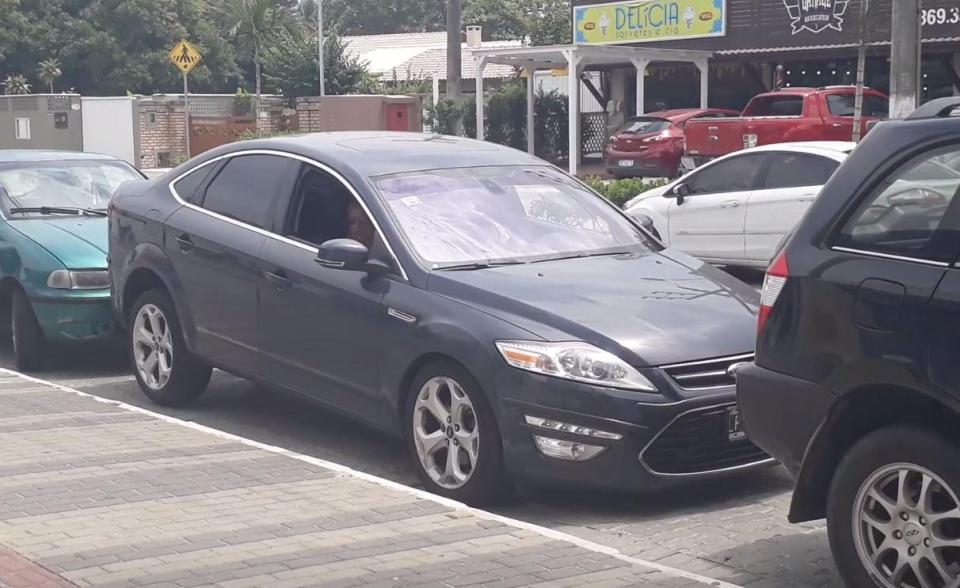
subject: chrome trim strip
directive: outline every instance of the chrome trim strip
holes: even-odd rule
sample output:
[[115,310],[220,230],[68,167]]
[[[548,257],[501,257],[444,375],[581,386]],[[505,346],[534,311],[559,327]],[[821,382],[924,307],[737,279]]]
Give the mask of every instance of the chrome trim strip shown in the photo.
[[680,413],[670,420],[668,424],[661,428],[658,432],[643,448],[638,455],[638,460],[644,469],[652,475],[665,478],[680,477],[705,476],[706,475],[731,472],[757,467],[767,464],[773,464],[777,463],[775,459],[771,457],[753,462],[730,467],[695,472],[681,473],[666,473],[658,472],[648,465],[644,459],[644,454],[661,435],[681,418],[689,414],[733,406],[737,403],[726,403],[694,409]]
[[377,220],[357,191],[344,177],[335,170],[310,158],[282,151],[267,149],[251,149],[240,151],[236,151],[213,158],[177,176],[168,183],[168,188],[178,203],[183,206],[287,244],[292,245],[316,254],[318,249],[295,240],[225,216],[185,201],[180,196],[173,185],[186,176],[221,160],[244,155],[271,155],[289,158],[311,165],[327,173],[343,184],[364,210],[390,254],[396,262],[403,279],[409,282],[409,277],[391,245],[385,236]]
[[949,267],[948,263],[903,256],[871,251],[866,251],[857,249],[838,246],[834,246],[830,248],[835,251],[857,254],[868,256],[894,260],[911,262],[940,267]]
[[716,363],[730,362],[747,359],[751,359],[755,356],[754,352],[747,353],[733,356],[724,357],[673,364],[660,366],[660,369],[664,370],[676,368],[686,367]]
[[392,308],[387,308],[387,315],[409,324],[415,323],[418,319],[414,316]]
[[679,381],[693,380],[703,378],[719,376],[723,376],[729,373],[725,370],[715,370],[717,371],[697,372],[689,374],[671,375],[672,378]]

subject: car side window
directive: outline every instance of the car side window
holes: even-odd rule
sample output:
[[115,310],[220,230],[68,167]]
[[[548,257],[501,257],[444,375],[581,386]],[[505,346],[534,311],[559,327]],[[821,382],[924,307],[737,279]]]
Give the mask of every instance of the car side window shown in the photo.
[[178,196],[184,201],[189,203],[196,204],[202,199],[202,195],[200,191],[209,177],[217,166],[216,164],[208,164],[187,174],[173,184],[174,188]]
[[269,230],[273,229],[272,210],[277,201],[288,196],[297,175],[300,165],[299,161],[281,156],[256,154],[231,157],[207,188],[202,203],[203,208],[241,222]]
[[754,189],[765,159],[762,154],[739,156],[720,162],[693,174],[683,182],[689,188],[689,195],[722,193],[744,191]]
[[305,164],[302,168],[285,222],[284,235],[316,247],[331,239],[351,238],[367,246],[373,256],[382,259],[382,244],[368,215],[348,188],[338,179],[318,168]]
[[889,175],[858,207],[835,239],[834,245],[868,251],[945,262],[951,261],[957,249],[956,235],[960,226],[960,201],[956,197],[960,187],[960,146],[956,145],[927,152],[911,160]]
[[839,166],[839,162],[822,156],[800,153],[779,152],[770,154],[770,165],[762,189],[772,189],[811,186],[823,186]]

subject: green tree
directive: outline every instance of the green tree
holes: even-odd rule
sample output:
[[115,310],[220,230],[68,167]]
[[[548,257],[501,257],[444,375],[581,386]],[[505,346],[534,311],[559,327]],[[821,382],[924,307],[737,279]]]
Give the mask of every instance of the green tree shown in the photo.
[[343,35],[365,35],[436,31],[445,30],[446,0],[324,0],[324,18],[331,26],[335,26]]
[[[318,89],[317,43],[315,31],[301,25],[282,32],[264,49],[263,60],[265,68],[264,78],[269,86],[278,89],[289,98],[316,93]],[[377,85],[362,62],[345,52],[342,39],[334,32],[329,32],[325,34],[324,55],[325,86],[328,94],[368,93],[376,91]]]
[[20,74],[7,75],[2,85],[3,85],[5,94],[14,95],[22,95],[29,94],[31,90],[31,86],[24,75]]
[[524,3],[526,6],[525,21],[527,25],[527,34],[530,44],[536,46],[568,44],[572,42],[571,0],[533,0]]
[[62,76],[62,71],[60,61],[54,58],[49,58],[39,63],[38,68],[38,76],[41,81],[48,85],[49,92],[52,94],[54,91],[54,82]]
[[63,74],[58,84],[89,95],[122,94],[127,91],[146,93],[179,91],[180,73],[166,58],[170,48],[181,39],[188,39],[200,48],[204,57],[204,62],[189,75],[193,91],[220,91],[236,88],[238,69],[233,49],[216,23],[214,8],[220,0],[27,0],[14,0],[19,7],[13,16],[0,9],[0,53],[10,38],[14,50],[7,50],[0,58],[0,71],[35,71],[39,62],[48,58],[54,46]]
[[484,40],[515,40],[522,39],[526,36],[528,27],[524,7],[530,0],[465,0],[464,11],[464,25],[478,25],[482,27]]
[[224,21],[229,35],[236,40],[253,55],[255,71],[255,91],[258,101],[261,94],[261,54],[266,44],[282,35],[289,28],[291,13],[288,7],[273,0],[225,0],[223,7]]

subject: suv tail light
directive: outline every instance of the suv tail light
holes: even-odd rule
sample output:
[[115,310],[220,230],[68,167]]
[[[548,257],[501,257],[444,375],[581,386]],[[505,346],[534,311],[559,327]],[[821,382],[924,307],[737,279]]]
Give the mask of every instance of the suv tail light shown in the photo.
[[771,314],[773,307],[780,295],[789,277],[789,267],[785,248],[777,256],[769,267],[765,275],[761,292],[761,304],[758,317],[758,335],[762,332]]

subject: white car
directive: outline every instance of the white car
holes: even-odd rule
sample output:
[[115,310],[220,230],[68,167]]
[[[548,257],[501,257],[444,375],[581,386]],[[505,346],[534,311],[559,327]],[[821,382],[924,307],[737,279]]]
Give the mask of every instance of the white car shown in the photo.
[[663,187],[642,193],[627,203],[624,208],[628,214],[655,230],[665,244],[715,264],[766,268],[780,241],[793,229],[826,182],[857,144],[849,142],[805,142],[775,144],[743,150],[714,160]]

